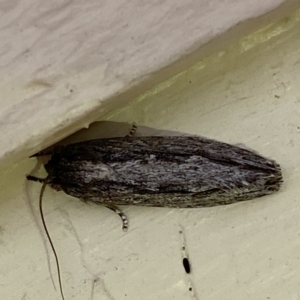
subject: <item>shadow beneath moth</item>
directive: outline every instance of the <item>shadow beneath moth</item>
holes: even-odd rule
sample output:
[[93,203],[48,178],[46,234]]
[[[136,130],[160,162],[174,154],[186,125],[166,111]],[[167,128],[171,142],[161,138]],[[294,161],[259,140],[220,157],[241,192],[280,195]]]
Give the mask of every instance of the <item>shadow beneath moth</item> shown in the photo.
[[[274,193],[279,190],[283,181],[280,166],[273,160],[264,157],[253,151],[210,139],[192,136],[155,136],[133,137],[137,127],[134,125],[128,136],[124,137],[98,139],[75,143],[64,146],[56,146],[51,153],[39,153],[33,156],[38,156],[52,154],[51,158],[45,165],[48,176],[44,179],[29,175],[26,179],[43,183],[40,195],[40,213],[45,231],[56,259],[61,296],[64,300],[62,288],[58,259],[43,217],[42,208],[42,199],[46,184],[58,191],[62,191],[85,202],[91,202],[103,205],[119,214],[122,220],[124,232],[128,227],[127,217],[118,209],[117,205],[134,205],[154,207],[189,208],[209,207],[230,204],[255,198]],[[186,265],[183,261],[186,272],[190,272]]]
[[[26,179],[41,182],[49,185],[57,191],[63,190],[67,194],[86,202],[101,204],[118,213],[123,220],[123,230],[127,230],[128,226],[127,218],[116,206],[121,205],[134,205],[156,207],[188,208],[209,207],[230,204],[267,195],[279,190],[283,181],[280,166],[273,160],[263,157],[253,151],[221,142],[201,137],[189,136],[161,136],[133,137],[135,125],[129,135],[122,138],[109,138],[93,140],[55,147],[50,160],[44,165],[49,177],[43,179],[28,175]],[[40,153],[34,156],[44,155]]]

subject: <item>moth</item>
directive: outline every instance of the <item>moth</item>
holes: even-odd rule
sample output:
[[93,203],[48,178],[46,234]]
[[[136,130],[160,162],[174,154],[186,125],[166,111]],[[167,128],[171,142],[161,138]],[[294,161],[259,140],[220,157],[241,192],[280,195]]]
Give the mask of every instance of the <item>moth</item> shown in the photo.
[[119,205],[134,205],[156,207],[190,208],[207,207],[230,204],[267,195],[279,190],[283,180],[280,166],[273,160],[264,157],[253,151],[207,138],[191,136],[160,136],[138,137],[129,136],[125,137],[98,139],[55,147],[50,160],[45,166],[48,176],[45,180],[29,175],[26,179],[44,182],[57,191],[62,191],[83,201],[101,204],[117,212],[123,220],[123,229],[127,230],[127,219],[117,207]]
[[[127,218],[117,206],[122,205],[134,205],[155,207],[191,208],[208,207],[230,204],[255,198],[274,193],[279,190],[283,181],[280,166],[273,160],[264,157],[253,151],[207,138],[192,136],[163,136],[133,137],[136,127],[135,126],[127,137],[98,139],[55,147],[50,160],[44,165],[48,174],[47,178],[40,178],[30,175],[26,176],[28,180],[38,181],[43,183],[40,195],[40,210],[44,227],[56,259],[59,280],[62,298],[64,299],[62,289],[57,256],[46,227],[42,212],[42,195],[47,185],[58,191],[62,191],[85,202],[91,202],[103,205],[119,214],[123,222],[123,230],[127,230],[128,226]],[[186,273],[191,272],[187,259],[183,263]],[[44,154],[40,152],[37,156]]]

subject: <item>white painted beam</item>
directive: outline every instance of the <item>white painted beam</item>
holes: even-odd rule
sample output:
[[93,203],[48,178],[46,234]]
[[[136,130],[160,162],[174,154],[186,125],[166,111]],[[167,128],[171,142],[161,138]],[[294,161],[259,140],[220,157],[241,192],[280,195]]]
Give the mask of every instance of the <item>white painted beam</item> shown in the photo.
[[[285,15],[297,5],[297,1],[271,0],[264,1],[258,0],[239,1],[202,0],[132,1],[71,1],[47,2],[39,0],[20,2],[6,1],[1,4],[0,33],[0,88],[1,92],[0,125],[0,166],[5,166],[49,145],[111,112],[127,104],[133,96],[183,70],[195,63],[195,58],[188,60],[186,56],[197,54],[197,58],[203,57],[221,47],[216,45],[201,49],[203,45],[215,40],[231,29],[238,28],[226,37],[227,41],[234,40],[252,30]],[[242,28],[237,24],[248,24]],[[130,94],[123,94],[130,89]],[[177,68],[173,62],[178,62]],[[162,72],[168,67],[168,72]]]

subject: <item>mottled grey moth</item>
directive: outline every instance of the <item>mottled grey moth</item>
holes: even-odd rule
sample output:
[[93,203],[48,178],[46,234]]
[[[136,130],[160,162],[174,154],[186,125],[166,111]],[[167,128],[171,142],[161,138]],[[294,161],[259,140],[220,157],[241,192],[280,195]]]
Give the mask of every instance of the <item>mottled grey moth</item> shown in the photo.
[[270,194],[279,190],[282,182],[282,175],[280,167],[275,161],[261,156],[255,152],[225,143],[201,137],[189,136],[165,136],[133,137],[129,136],[124,138],[111,138],[92,140],[54,148],[51,159],[45,166],[48,176],[45,180],[30,176],[26,179],[45,182],[56,190],[60,190],[85,202],[91,202],[104,205],[120,214],[124,222],[123,229],[127,230],[127,220],[120,210],[115,206],[120,205],[133,205],[157,207],[192,208],[230,204]]
[[[230,204],[267,195],[279,190],[283,181],[280,166],[273,160],[264,157],[253,151],[225,143],[201,137],[189,136],[163,136],[133,137],[135,126],[130,135],[122,138],[109,138],[93,140],[55,147],[50,160],[44,165],[49,177],[43,179],[28,175],[27,180],[39,181],[43,183],[40,198],[40,210],[42,215],[42,195],[46,185],[50,185],[54,190],[62,191],[83,201],[101,204],[118,213],[123,221],[123,230],[127,230],[128,224],[126,216],[118,209],[117,205],[134,205],[154,207],[190,208],[209,207]],[[183,263],[186,272],[190,273],[190,267],[186,257]],[[55,254],[55,251],[42,216],[43,224]]]

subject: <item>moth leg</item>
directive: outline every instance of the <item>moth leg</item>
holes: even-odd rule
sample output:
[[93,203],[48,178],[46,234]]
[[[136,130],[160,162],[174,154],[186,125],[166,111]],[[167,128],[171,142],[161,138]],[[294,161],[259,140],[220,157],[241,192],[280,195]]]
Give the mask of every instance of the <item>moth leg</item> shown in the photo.
[[132,127],[128,135],[125,136],[128,138],[130,138],[134,136],[137,130],[137,126],[134,122],[132,125]]
[[125,214],[115,206],[112,204],[108,204],[110,205],[105,205],[107,208],[113,211],[119,215],[122,221],[122,229],[123,231],[127,231],[128,229],[128,220]]

